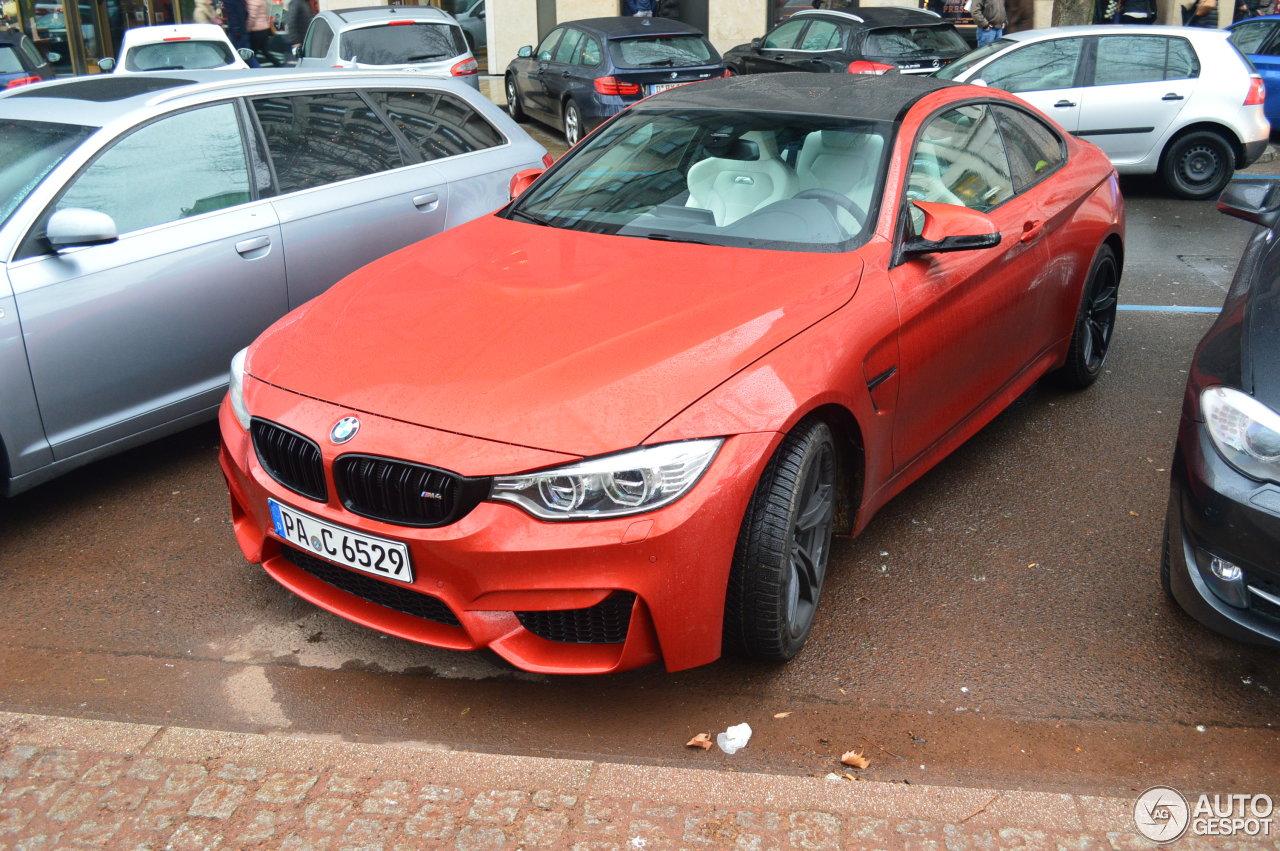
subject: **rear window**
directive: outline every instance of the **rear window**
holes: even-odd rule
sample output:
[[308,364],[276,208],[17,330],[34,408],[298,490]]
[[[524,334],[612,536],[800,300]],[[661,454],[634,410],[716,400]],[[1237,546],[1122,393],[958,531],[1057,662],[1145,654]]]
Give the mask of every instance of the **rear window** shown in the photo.
[[461,28],[446,24],[422,23],[405,23],[354,29],[341,34],[340,56],[343,60],[372,65],[392,65],[445,60],[467,52]]
[[901,57],[946,54],[957,55],[968,52],[968,45],[952,26],[938,26],[889,28],[875,29],[867,34],[863,52],[868,55]]
[[25,70],[13,46],[9,45],[0,45],[0,73],[17,73]]
[[96,130],[91,127],[30,121],[0,120],[0,225],[6,219],[55,166]]
[[206,69],[222,67],[234,61],[231,45],[218,41],[201,41],[187,40],[143,45],[129,51],[125,63],[127,69],[134,72],[149,71]]
[[703,37],[695,35],[676,35],[678,36],[644,37],[613,40],[609,42],[615,65],[624,68],[673,67],[700,65],[718,62],[718,56],[710,45]]

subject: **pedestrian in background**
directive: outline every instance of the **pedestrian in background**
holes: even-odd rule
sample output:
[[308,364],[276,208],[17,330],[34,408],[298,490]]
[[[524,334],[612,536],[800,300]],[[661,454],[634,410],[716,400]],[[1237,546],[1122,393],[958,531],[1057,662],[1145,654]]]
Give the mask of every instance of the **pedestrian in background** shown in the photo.
[[267,11],[265,0],[245,0],[249,45],[256,55],[262,55],[273,65],[280,68],[281,64],[269,51],[270,38],[274,31],[271,19]]
[[623,0],[623,15],[627,16],[644,17],[652,17],[657,4],[656,0]]
[[212,0],[195,0],[192,17],[192,22],[197,23],[218,24],[222,23]]
[[994,41],[1003,36],[1005,27],[1008,22],[1004,0],[972,0],[970,11],[976,26],[977,47],[981,47]]
[[1194,0],[1191,4],[1183,8],[1184,25],[1208,28],[1217,28],[1218,24],[1217,0]]
[[291,45],[295,48],[300,46],[311,21],[315,14],[312,4],[312,0],[290,0],[286,10],[285,21],[286,34]]
[[[222,5],[223,9],[224,23],[228,38],[237,50],[242,48],[251,49],[248,32],[247,21],[247,10],[245,0],[223,0]],[[252,67],[260,67],[255,58],[251,58],[245,61]]]

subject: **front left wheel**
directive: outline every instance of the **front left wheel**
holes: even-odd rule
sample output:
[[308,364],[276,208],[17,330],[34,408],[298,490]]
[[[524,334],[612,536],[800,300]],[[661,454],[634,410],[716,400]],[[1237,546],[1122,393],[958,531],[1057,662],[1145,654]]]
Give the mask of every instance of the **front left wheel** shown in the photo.
[[786,436],[765,469],[748,506],[735,551],[726,600],[724,630],[725,648],[751,658],[780,661],[792,658],[804,644],[812,628],[830,554],[836,502],[837,462],[834,440],[828,424],[817,420],[803,423]]
[[1084,289],[1065,364],[1053,374],[1059,384],[1072,389],[1083,389],[1094,383],[1100,375],[1108,354],[1116,320],[1120,267],[1112,249],[1104,245],[1099,250]]

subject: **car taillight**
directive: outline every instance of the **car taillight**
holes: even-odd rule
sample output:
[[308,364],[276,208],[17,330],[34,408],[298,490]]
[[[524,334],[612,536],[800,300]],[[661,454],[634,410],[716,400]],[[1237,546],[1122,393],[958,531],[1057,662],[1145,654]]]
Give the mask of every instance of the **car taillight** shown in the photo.
[[19,86],[41,82],[42,78],[34,75],[15,79],[7,83],[5,87],[7,89],[11,89]]
[[478,63],[474,58],[470,58],[454,65],[450,70],[451,75],[456,76],[464,76],[478,73]]
[[847,71],[851,74],[865,74],[880,75],[894,69],[893,65],[863,60],[852,61],[848,66]]
[[641,88],[638,84],[618,81],[614,76],[595,78],[594,87],[597,92],[604,95],[635,95],[640,93]]
[[1247,106],[1263,104],[1265,99],[1265,86],[1264,82],[1260,76],[1251,76],[1251,83],[1250,88],[1243,105]]

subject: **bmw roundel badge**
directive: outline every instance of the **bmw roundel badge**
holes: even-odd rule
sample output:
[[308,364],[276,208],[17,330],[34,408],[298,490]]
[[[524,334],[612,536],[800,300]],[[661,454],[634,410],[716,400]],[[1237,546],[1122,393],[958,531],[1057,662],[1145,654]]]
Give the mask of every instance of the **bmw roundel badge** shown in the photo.
[[360,428],[360,420],[352,415],[341,419],[335,423],[330,432],[330,438],[333,443],[338,444],[346,443],[354,437]]

